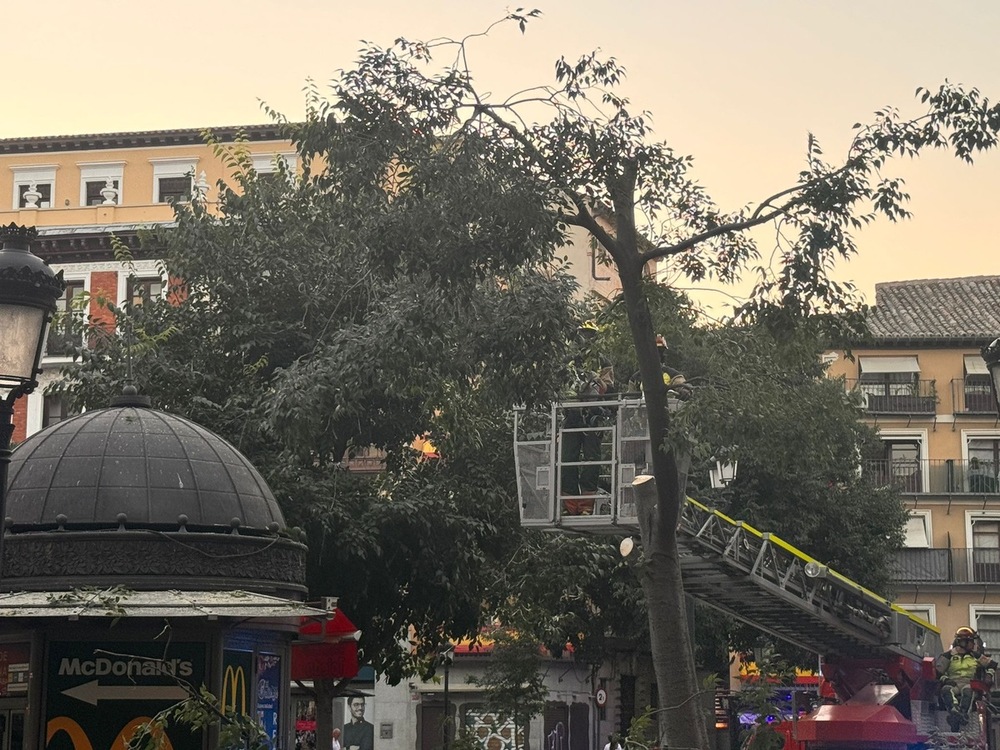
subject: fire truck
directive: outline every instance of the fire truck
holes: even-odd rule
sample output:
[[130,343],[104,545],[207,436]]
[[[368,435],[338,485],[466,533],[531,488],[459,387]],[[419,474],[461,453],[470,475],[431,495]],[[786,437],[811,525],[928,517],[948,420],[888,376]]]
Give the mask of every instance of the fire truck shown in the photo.
[[[940,747],[1000,750],[1000,722],[992,719],[988,685],[980,685],[971,715],[960,731],[952,731],[940,699],[934,659],[944,650],[938,628],[842,575],[773,534],[762,532],[688,497],[682,510],[678,534],[685,593],[766,633],[819,655],[821,694],[827,697],[807,715],[795,715],[775,727],[785,737],[785,750],[911,750]],[[515,411],[514,442],[522,526],[555,530],[622,535],[637,535],[636,494],[643,486],[634,479],[652,472],[644,401],[625,398],[555,403],[548,412]],[[583,468],[599,477],[598,487],[580,496],[578,476]],[[589,452],[581,453],[578,432],[591,431]],[[582,421],[578,417],[583,408],[601,418]]]

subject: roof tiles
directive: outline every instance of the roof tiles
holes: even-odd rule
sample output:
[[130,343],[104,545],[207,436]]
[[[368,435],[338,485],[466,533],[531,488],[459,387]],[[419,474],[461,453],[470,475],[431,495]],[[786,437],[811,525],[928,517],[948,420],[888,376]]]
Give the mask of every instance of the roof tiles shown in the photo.
[[877,339],[961,339],[992,340],[1000,335],[1000,276],[978,276],[972,277],[885,282],[876,285],[876,304],[869,313],[868,320],[871,336]]

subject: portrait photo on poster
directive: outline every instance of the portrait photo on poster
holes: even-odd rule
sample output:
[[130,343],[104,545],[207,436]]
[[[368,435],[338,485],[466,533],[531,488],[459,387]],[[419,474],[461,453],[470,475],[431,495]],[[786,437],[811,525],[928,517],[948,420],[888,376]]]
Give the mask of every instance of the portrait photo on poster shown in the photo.
[[353,695],[345,698],[346,706],[345,719],[340,738],[341,750],[374,750],[374,725],[367,714],[368,708],[368,702],[365,695]]

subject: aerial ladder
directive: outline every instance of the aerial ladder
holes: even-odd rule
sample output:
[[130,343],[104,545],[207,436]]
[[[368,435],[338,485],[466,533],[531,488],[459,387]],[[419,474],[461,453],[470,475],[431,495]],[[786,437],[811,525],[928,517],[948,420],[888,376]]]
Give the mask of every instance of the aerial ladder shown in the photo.
[[[835,696],[806,715],[796,717],[778,728],[785,736],[785,750],[907,750],[939,746],[1000,750],[997,722],[992,722],[987,700],[978,700],[972,717],[961,732],[951,732],[939,702],[934,660],[943,649],[938,628],[842,575],[773,534],[762,532],[688,497],[681,511],[678,538],[685,593],[739,620],[820,656],[821,679]],[[642,399],[555,403],[548,412],[515,411],[515,452],[522,526],[621,535],[637,533],[637,492],[654,491],[652,482],[636,483],[634,478],[651,473],[649,442]],[[585,457],[563,451],[564,441],[576,446],[572,427],[563,429],[567,409],[602,408],[605,422],[595,428],[600,435],[600,451]],[[567,470],[597,467],[601,479],[590,506],[565,490]]]

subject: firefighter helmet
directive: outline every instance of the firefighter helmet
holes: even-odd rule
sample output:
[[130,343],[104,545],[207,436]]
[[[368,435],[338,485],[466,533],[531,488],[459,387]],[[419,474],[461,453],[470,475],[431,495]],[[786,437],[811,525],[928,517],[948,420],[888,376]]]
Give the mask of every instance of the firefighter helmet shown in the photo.
[[962,626],[956,630],[955,637],[958,638],[975,638],[975,631],[970,627],[966,626]]

